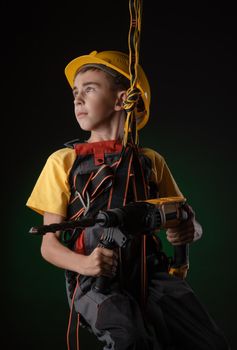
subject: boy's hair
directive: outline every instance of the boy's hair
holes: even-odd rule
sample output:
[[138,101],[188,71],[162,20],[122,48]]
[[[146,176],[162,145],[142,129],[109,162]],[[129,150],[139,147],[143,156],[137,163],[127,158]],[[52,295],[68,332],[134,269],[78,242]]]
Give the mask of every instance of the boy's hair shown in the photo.
[[111,83],[112,89],[114,89],[118,91],[124,90],[128,90],[130,86],[130,81],[124,76],[111,68],[101,64],[86,64],[81,67],[76,71],[74,80],[78,73],[84,73],[90,70],[100,70],[104,72],[105,72]]
[[[74,78],[74,80],[78,73],[84,73],[90,70],[100,70],[104,72],[105,72],[111,83],[111,87],[116,91],[128,90],[130,86],[130,80],[118,72],[109,67],[106,66],[102,64],[85,64],[76,71]],[[137,103],[137,110],[138,112],[143,111],[145,107],[142,99],[141,97]]]

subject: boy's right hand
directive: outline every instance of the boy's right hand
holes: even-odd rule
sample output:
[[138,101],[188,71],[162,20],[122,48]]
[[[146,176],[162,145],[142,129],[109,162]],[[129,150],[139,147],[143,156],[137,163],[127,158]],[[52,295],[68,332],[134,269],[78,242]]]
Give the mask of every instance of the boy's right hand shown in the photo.
[[83,275],[90,276],[98,277],[102,275],[105,276],[110,277],[110,278],[114,277],[117,269],[118,263],[118,253],[114,250],[109,249],[100,247],[96,247],[90,255],[84,257],[83,271]]

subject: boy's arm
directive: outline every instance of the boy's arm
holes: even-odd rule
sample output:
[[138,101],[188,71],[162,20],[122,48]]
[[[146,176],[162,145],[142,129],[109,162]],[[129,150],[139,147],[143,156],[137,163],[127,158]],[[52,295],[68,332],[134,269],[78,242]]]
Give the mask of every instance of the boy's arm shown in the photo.
[[[60,243],[59,238],[59,232],[55,233],[48,232],[44,235],[42,240],[41,249],[41,253],[44,259],[52,264],[64,269],[74,271],[80,274],[90,276],[97,276],[104,275],[110,277],[114,276],[117,264],[117,253],[108,249],[98,247],[88,256],[76,253]],[[44,225],[48,225],[54,223],[59,223],[64,221],[64,217],[56,214],[45,212],[44,215]]]
[[167,238],[168,241],[173,245],[178,245],[190,243],[194,242],[201,238],[203,231],[202,232],[202,227],[195,217],[195,213],[190,205],[186,205],[186,211],[187,210],[189,215],[189,219],[186,221],[181,222],[178,226],[170,228],[168,228],[166,232]]

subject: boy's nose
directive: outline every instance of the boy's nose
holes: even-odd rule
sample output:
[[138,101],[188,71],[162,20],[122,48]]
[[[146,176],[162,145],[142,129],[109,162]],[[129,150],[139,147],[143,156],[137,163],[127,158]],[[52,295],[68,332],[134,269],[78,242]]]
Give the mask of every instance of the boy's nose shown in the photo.
[[75,98],[75,103],[76,105],[80,105],[80,104],[84,103],[83,93],[82,95],[82,93],[78,93],[76,97]]

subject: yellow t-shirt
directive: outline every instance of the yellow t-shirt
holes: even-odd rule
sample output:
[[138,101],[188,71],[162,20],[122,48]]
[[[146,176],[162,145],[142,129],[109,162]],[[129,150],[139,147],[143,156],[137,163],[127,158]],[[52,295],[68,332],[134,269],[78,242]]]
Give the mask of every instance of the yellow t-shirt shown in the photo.
[[[68,179],[69,177],[70,171],[77,156],[75,150],[70,148],[63,148],[51,154],[47,160],[45,165],[36,183],[30,196],[27,201],[26,206],[42,215],[46,212],[57,214],[66,217],[67,213],[67,208],[70,198],[70,187]],[[149,179],[157,184],[159,193],[159,197],[183,196],[179,189],[164,159],[160,154],[149,148],[142,148],[142,152],[145,156],[149,157],[152,163],[151,178]]]

